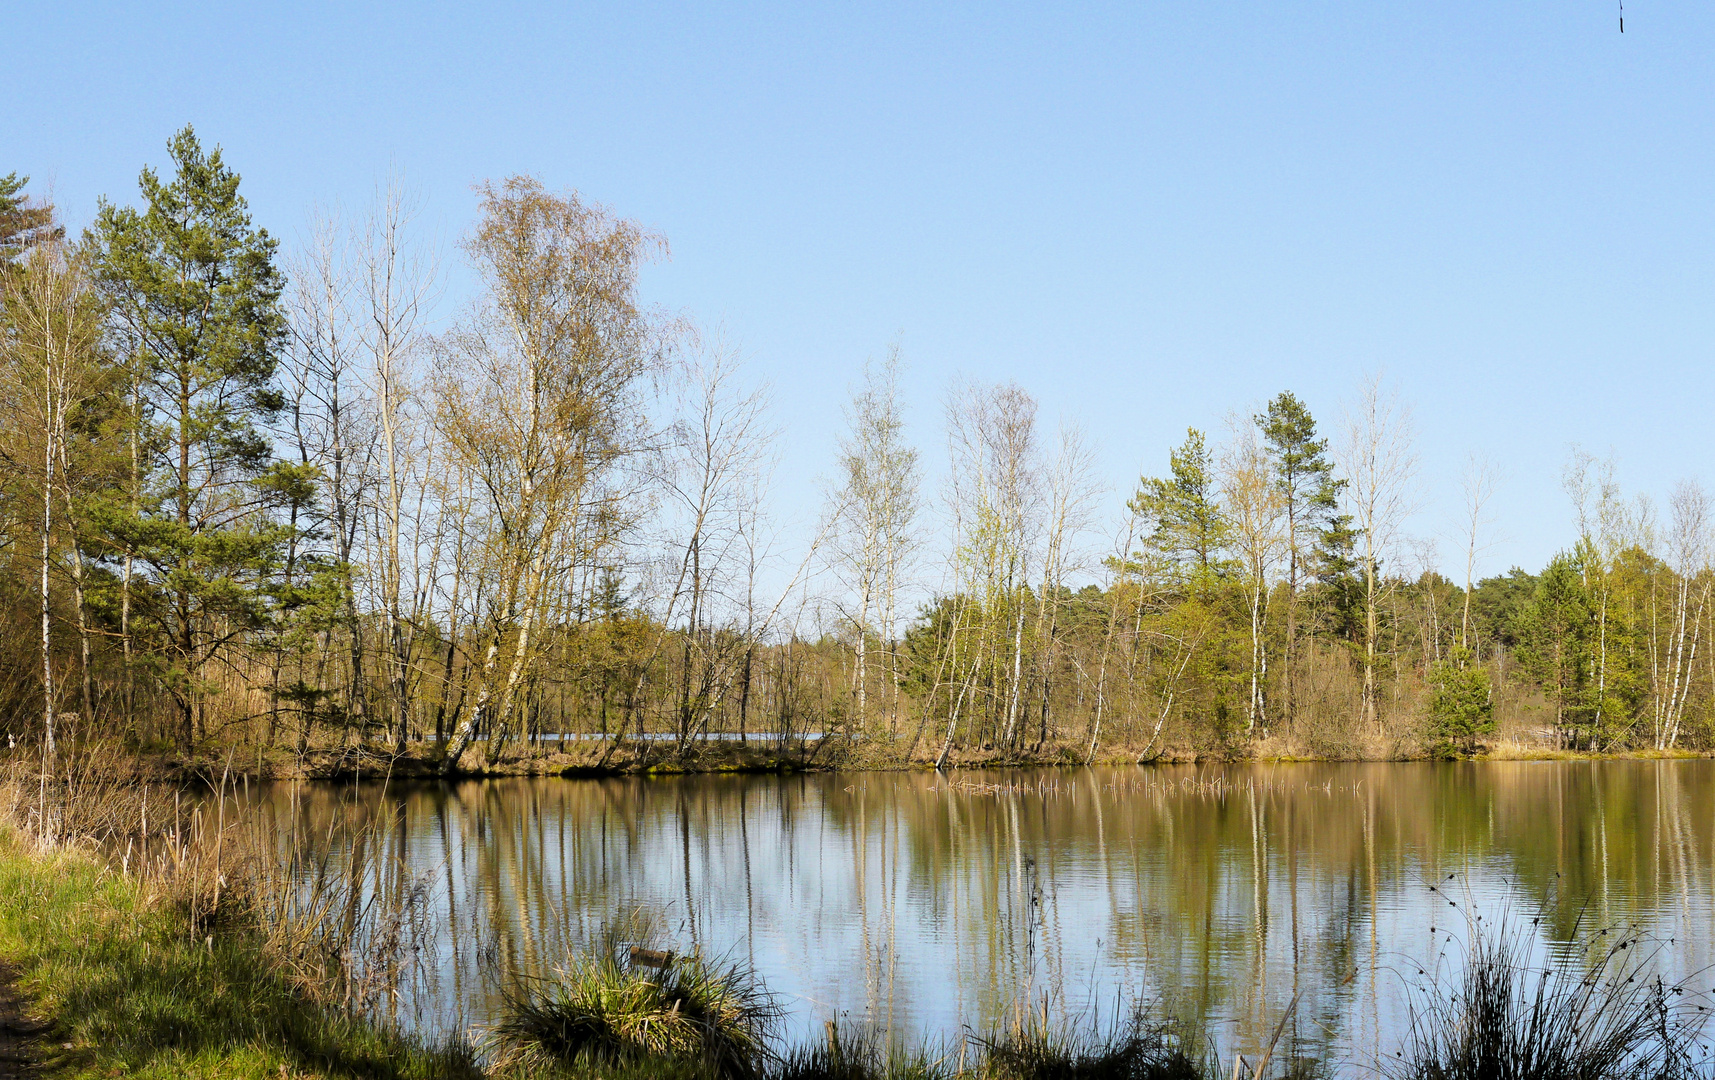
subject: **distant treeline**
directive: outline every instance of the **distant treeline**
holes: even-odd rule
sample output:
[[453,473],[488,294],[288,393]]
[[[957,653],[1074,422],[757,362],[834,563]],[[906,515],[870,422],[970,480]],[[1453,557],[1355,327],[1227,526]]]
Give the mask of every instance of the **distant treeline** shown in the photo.
[[1126,500],[1105,495],[1077,430],[1041,431],[1034,399],[1016,385],[956,384],[944,399],[948,479],[931,497],[903,423],[897,350],[864,368],[846,411],[825,509],[804,550],[783,552],[764,497],[776,446],[764,393],[746,387],[731,347],[637,298],[639,268],[667,254],[665,238],[602,207],[520,176],[480,187],[478,220],[458,248],[481,288],[451,319],[434,313],[443,275],[399,187],[387,187],[361,221],[318,220],[292,255],[250,220],[236,174],[187,127],[170,141],[171,175],[143,169],[136,206],[102,203],[88,231],[72,239],[16,174],[0,180],[0,716],[13,741],[97,736],[176,751],[432,746],[450,765],[478,741],[489,755],[559,732],[636,739],[688,756],[712,737],[939,761],[969,753],[1059,756],[1286,753],[1352,756],[1469,752],[1495,733],[1582,749],[1706,747],[1712,740],[1715,649],[1701,640],[1709,617],[1709,498],[1681,484],[1666,515],[1619,495],[1609,465],[1576,455],[1565,474],[1580,530],[1544,570],[1476,581],[1496,474],[1475,460],[1466,475],[1457,582],[1401,532],[1418,507],[1410,416],[1374,381],[1328,435],[1291,392],[1232,422],[1215,443],[1195,429]]

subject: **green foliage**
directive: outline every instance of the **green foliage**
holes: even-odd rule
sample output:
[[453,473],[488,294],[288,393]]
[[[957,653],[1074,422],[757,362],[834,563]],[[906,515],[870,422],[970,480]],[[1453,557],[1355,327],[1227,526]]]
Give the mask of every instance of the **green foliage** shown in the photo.
[[1624,601],[1640,591],[1636,584],[1628,588],[1625,574],[1605,565],[1590,543],[1581,543],[1572,552],[1559,554],[1537,578],[1529,600],[1519,607],[1513,630],[1519,664],[1541,685],[1555,708],[1554,724],[1565,742],[1577,748],[1595,749],[1623,742],[1636,722],[1647,692],[1648,659],[1635,624],[1640,614]]
[[1073,1027],[1054,1028],[1031,1019],[1003,1034],[983,1041],[986,1052],[983,1074],[996,1080],[1059,1080],[1065,1078],[1099,1080],[1199,1080],[1208,1075],[1220,1076],[1222,1071],[1189,1052],[1171,1025],[1155,1022],[1139,1011],[1115,1031],[1101,1032]]
[[1229,573],[1232,565],[1222,556],[1230,530],[1217,504],[1213,463],[1203,433],[1191,427],[1183,444],[1170,452],[1168,479],[1144,477],[1128,508],[1152,527],[1146,542],[1149,556],[1161,560],[1181,583]]
[[1538,578],[1518,567],[1512,567],[1506,575],[1481,579],[1472,590],[1471,605],[1473,623],[1479,641],[1496,642],[1509,649],[1516,647],[1520,641],[1521,620],[1535,593]]
[[1363,634],[1364,602],[1364,585],[1361,568],[1354,552],[1360,533],[1353,528],[1351,514],[1335,514],[1318,534],[1310,562],[1315,584],[1313,599],[1317,610],[1317,629],[1332,639],[1350,643],[1361,643]]
[[491,1044],[505,1065],[541,1066],[700,1065],[712,1078],[746,1078],[759,1075],[768,1057],[768,1040],[780,1013],[775,1001],[743,969],[713,965],[696,956],[672,957],[660,971],[622,961],[622,944],[610,940],[592,954],[571,958],[555,979],[519,981],[506,988],[501,1018],[492,1029]]
[[1491,684],[1487,670],[1472,663],[1469,651],[1456,647],[1450,659],[1436,663],[1431,667],[1428,734],[1437,752],[1444,756],[1474,753],[1478,738],[1495,730]]
[[1270,402],[1265,412],[1254,418],[1267,446],[1275,469],[1275,482],[1288,520],[1289,580],[1295,588],[1309,547],[1338,512],[1339,497],[1347,481],[1336,477],[1333,462],[1327,457],[1328,440],[1318,437],[1315,422],[1308,409],[1292,392],[1283,392]]
[[103,203],[88,240],[100,283],[114,313],[138,408],[139,440],[150,460],[138,487],[117,493],[103,514],[114,549],[132,552],[153,570],[153,617],[161,629],[159,675],[181,704],[183,742],[194,743],[193,715],[211,661],[227,647],[233,630],[262,629],[270,623],[264,581],[291,535],[266,517],[269,508],[306,501],[309,479],[270,471],[270,443],[260,426],[283,405],[272,376],[288,330],[280,300],[285,280],[274,265],[276,242],[263,230],[252,227],[236,174],[225,166],[219,149],[206,153],[189,126],[168,143],[176,174],[165,183],[148,167],[141,174],[142,210]]

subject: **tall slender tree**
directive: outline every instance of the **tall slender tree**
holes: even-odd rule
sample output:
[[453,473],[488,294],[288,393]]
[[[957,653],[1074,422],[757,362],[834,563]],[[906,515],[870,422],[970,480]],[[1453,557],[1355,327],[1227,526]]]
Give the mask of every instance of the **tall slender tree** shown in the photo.
[[206,151],[189,125],[167,144],[176,173],[166,182],[147,166],[140,175],[142,209],[102,204],[90,237],[100,281],[132,369],[141,422],[149,428],[147,485],[123,529],[165,598],[158,614],[164,628],[164,681],[180,707],[180,739],[188,749],[198,738],[198,714],[209,687],[211,661],[244,643],[244,635],[264,614],[259,576],[282,537],[256,518],[270,497],[258,482],[270,464],[272,447],[259,427],[284,406],[273,376],[288,331],[281,301],[284,279],[275,264],[276,240],[252,224],[236,173],[226,166],[220,150]]
[[1379,601],[1383,584],[1380,573],[1381,560],[1393,545],[1404,520],[1418,504],[1413,483],[1416,467],[1410,412],[1384,387],[1378,375],[1365,380],[1356,404],[1347,415],[1340,456],[1347,479],[1323,482],[1324,490],[1345,491],[1350,514],[1329,514],[1330,537],[1356,530],[1354,537],[1362,583],[1364,646],[1362,708],[1366,723],[1379,723],[1376,672],[1379,632]]
[[902,570],[913,546],[912,529],[918,502],[918,453],[906,444],[899,387],[899,351],[893,347],[883,364],[866,366],[864,386],[856,392],[847,408],[848,431],[839,442],[840,489],[835,493],[835,505],[842,510],[834,547],[836,565],[851,597],[843,613],[854,631],[855,653],[853,673],[858,724],[869,720],[870,642],[880,643],[891,682],[896,681],[894,653],[896,605]]
[[1298,602],[1304,577],[1318,537],[1338,512],[1339,498],[1345,482],[1335,477],[1326,439],[1318,437],[1316,425],[1307,407],[1292,392],[1282,392],[1255,418],[1273,466],[1273,481],[1285,520],[1287,607],[1285,640],[1282,661],[1285,677],[1285,711],[1289,722],[1296,711],[1295,663],[1298,659]]
[[0,425],[0,460],[7,465],[14,493],[36,509],[44,749],[49,758],[55,753],[59,699],[52,644],[53,580],[61,533],[73,538],[64,560],[71,568],[79,639],[83,712],[87,719],[92,708],[91,647],[84,583],[84,554],[70,525],[88,455],[75,452],[71,445],[78,432],[92,429],[90,412],[101,392],[106,375],[100,351],[101,313],[82,260],[55,240],[35,245],[13,272],[0,276],[0,409],[9,419]]

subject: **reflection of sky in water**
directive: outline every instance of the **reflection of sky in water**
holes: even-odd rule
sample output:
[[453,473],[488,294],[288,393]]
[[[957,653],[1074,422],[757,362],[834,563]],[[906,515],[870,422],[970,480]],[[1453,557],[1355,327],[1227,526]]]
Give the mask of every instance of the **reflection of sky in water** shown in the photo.
[[[1432,926],[1467,938],[1467,917],[1543,918],[1540,943],[1564,940],[1581,914],[1590,926],[1632,924],[1675,943],[1661,954],[1671,976],[1708,968],[1715,939],[1710,877],[1715,836],[1715,762],[1616,762],[1253,766],[932,775],[918,773],[606,780],[511,780],[396,791],[406,815],[391,840],[410,867],[432,882],[436,962],[427,1010],[442,1020],[485,1017],[484,959],[541,972],[617,913],[639,907],[664,912],[671,940],[749,962],[789,1008],[791,1034],[807,1037],[828,1017],[877,1024],[908,1040],[991,1026],[1026,999],[1058,1011],[1109,1013],[1133,996],[1164,1000],[1171,1011],[1203,1015],[1220,1043],[1255,1049],[1299,992],[1296,1038],[1308,1048],[1367,1054],[1397,1046],[1405,1015],[1404,984],[1445,945]],[[300,830],[316,828],[338,793],[321,787],[300,791]],[[269,811],[289,815],[286,788],[270,793]]]

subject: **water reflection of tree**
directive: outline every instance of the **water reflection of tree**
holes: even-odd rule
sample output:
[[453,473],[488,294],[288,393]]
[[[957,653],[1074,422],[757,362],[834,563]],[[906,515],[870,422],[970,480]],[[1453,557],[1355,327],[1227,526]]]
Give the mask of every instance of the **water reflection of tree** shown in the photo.
[[[1438,918],[1426,888],[1434,880],[1498,882],[1517,907],[1543,911],[1549,938],[1566,940],[1577,918],[1665,925],[1701,917],[1686,964],[1699,962],[1715,935],[1708,899],[1715,828],[1715,765],[1699,761],[1453,765],[1305,765],[1065,771],[1020,781],[1020,774],[744,776],[558,781],[503,780],[388,790],[386,801],[399,815],[368,864],[373,889],[400,891],[410,874],[432,873],[438,926],[432,994],[481,1015],[492,1003],[493,969],[539,973],[633,907],[661,911],[678,940],[756,963],[806,1016],[833,1010],[886,1025],[992,1023],[1027,995],[1046,995],[1062,1009],[1112,1004],[1114,989],[1167,996],[1172,1008],[1233,1023],[1238,1046],[1264,1041],[1295,992],[1301,995],[1295,1035],[1312,1053],[1343,1041],[1373,1045],[1385,1032],[1389,951],[1402,947],[1382,930]],[[335,816],[356,819],[383,811],[381,789],[300,788],[261,803],[279,835],[311,849]]]

